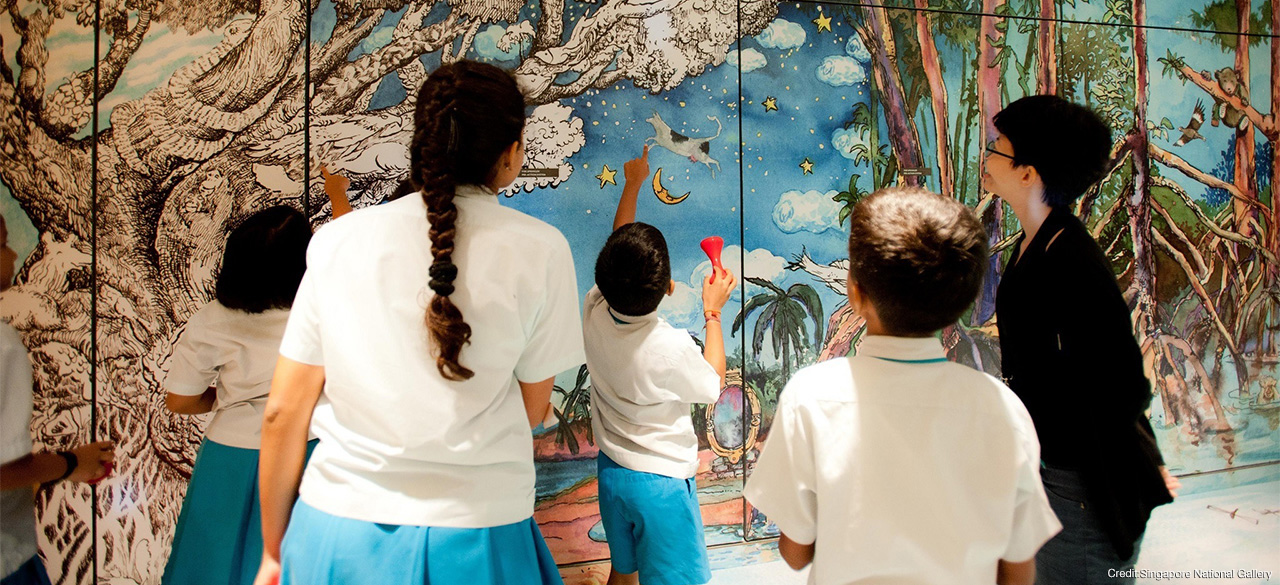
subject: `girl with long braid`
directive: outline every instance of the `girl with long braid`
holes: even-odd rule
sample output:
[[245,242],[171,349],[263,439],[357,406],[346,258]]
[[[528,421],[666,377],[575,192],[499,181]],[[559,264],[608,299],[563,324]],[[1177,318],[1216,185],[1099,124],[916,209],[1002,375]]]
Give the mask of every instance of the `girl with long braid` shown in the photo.
[[[463,61],[442,66],[428,77],[418,95],[409,179],[418,193],[348,214],[319,230],[308,249],[308,265],[284,336],[264,420],[260,471],[265,555],[257,583],[326,584],[560,584],[558,572],[533,518],[534,473],[531,429],[546,416],[555,374],[584,362],[575,272],[566,239],[550,225],[500,205],[495,193],[515,179],[523,161],[524,100],[511,75],[492,66]],[[304,472],[303,457],[309,427],[321,440]]]

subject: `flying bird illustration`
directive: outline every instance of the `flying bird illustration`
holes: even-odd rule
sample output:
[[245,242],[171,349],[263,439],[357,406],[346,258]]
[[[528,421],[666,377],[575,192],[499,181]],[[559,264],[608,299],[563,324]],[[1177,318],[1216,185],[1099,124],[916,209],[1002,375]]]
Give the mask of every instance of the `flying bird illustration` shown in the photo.
[[803,247],[801,253],[793,257],[793,261],[785,267],[789,270],[800,270],[807,273],[838,294],[847,296],[847,278],[849,267],[849,259],[840,259],[825,265],[817,263],[808,254]]
[[1192,114],[1191,118],[1186,127],[1180,128],[1182,135],[1172,146],[1182,146],[1187,144],[1193,140],[1205,138],[1198,132],[1199,127],[1203,124],[1205,112],[1201,101],[1197,101]]

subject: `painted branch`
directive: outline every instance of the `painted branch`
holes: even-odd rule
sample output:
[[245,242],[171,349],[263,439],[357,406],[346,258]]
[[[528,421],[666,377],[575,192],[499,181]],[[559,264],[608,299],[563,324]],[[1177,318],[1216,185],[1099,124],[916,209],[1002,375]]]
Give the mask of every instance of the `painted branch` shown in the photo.
[[921,50],[921,59],[929,88],[933,114],[940,194],[949,197],[954,197],[954,172],[950,156],[949,131],[948,95],[941,69],[941,62],[931,26],[928,21],[928,0],[915,0],[915,4],[918,9],[915,13],[916,31]]
[[150,9],[140,10],[137,21],[132,29],[127,28],[127,23],[122,23],[111,32],[120,35],[113,38],[106,56],[98,65],[99,84],[95,92],[93,85],[94,79],[93,67],[75,74],[52,93],[43,105],[39,118],[51,135],[57,138],[66,138],[83,129],[92,119],[95,93],[98,100],[109,94],[115,87],[129,61],[140,46],[152,22],[152,13]]
[[448,47],[443,48],[441,57],[443,63],[451,63],[465,58],[467,51],[469,51],[480,28],[483,22],[475,19],[464,34],[456,52],[450,52]]
[[[1218,390],[1202,364],[1199,357],[1187,341],[1180,338],[1166,334],[1161,336],[1167,345],[1175,347],[1191,358],[1187,360],[1196,372],[1203,390],[1210,397],[1216,415],[1221,424],[1226,424],[1226,417],[1218,395]],[[1216,429],[1219,430],[1226,430],[1230,428],[1228,424],[1227,429]]]
[[[1124,197],[1120,196],[1115,198],[1111,203],[1095,225],[1091,232],[1092,237],[1096,240],[1100,237],[1106,226],[1111,222],[1117,211],[1124,204]],[[1132,188],[1130,184],[1126,184],[1122,192],[1127,192]]]
[[1234,184],[1221,180],[1198,169],[1180,157],[1167,151],[1152,143],[1148,143],[1148,151],[1151,157],[1164,165],[1175,169],[1207,186],[1225,190],[1234,198],[1245,201],[1259,208],[1270,222],[1271,218],[1270,212],[1260,203],[1244,196]]
[[1215,82],[1199,72],[1184,64],[1179,70],[1182,76],[1206,92],[1216,100],[1222,100],[1245,113],[1255,128],[1270,140],[1280,139],[1280,132],[1274,115],[1262,115],[1253,105],[1245,105],[1238,96],[1224,94]]
[[1169,243],[1158,230],[1150,229],[1151,236],[1162,249],[1181,266],[1188,276],[1193,289],[1200,298],[1203,306],[1209,314],[1217,330],[1222,334],[1224,342],[1233,355],[1239,354],[1233,337],[1216,310],[1213,299],[1200,283],[1195,274],[1195,270],[1183,254]]
[[1277,261],[1277,257],[1261,245],[1254,237],[1244,236],[1237,232],[1225,229],[1217,222],[1207,216],[1203,211],[1177,183],[1164,177],[1153,177],[1153,184],[1167,188],[1179,196],[1200,222],[1213,234],[1224,240],[1246,245],[1254,250],[1274,265]]
[[541,13],[538,22],[536,35],[531,48],[532,52],[537,52],[545,50],[560,44],[562,40],[564,25],[564,0],[540,0]]
[[1196,277],[1203,285],[1212,276],[1203,257],[1188,237],[1176,223],[1168,212],[1157,200],[1153,199],[1152,204],[1154,209],[1165,221],[1168,229],[1186,248],[1196,266]]
[[450,17],[440,23],[421,30],[411,36],[396,40],[375,52],[364,55],[343,67],[327,80],[317,92],[317,97],[323,105],[320,114],[333,114],[345,111],[347,105],[375,83],[379,82],[384,76],[410,63],[424,54],[436,51],[452,42],[455,38],[465,32],[468,22]]
[[264,0],[253,25],[243,40],[205,74],[193,81],[190,91],[200,102],[225,111],[242,111],[258,103],[279,86],[287,71],[289,59],[305,42],[306,20],[310,16],[302,11],[304,7],[294,0]]
[[[371,13],[362,19],[343,19],[338,21],[330,38],[323,46],[318,48],[309,43],[312,54],[311,73],[311,83],[321,87],[333,74],[340,67],[347,64],[348,55],[378,27],[386,14],[386,10],[378,10]],[[399,23],[393,34],[393,39],[400,39],[421,28],[416,27],[402,35]],[[402,19],[400,25],[410,21],[408,13]]]
[[1057,38],[1057,20],[1055,0],[1040,0],[1040,21],[1038,41],[1038,49],[1039,63],[1037,85],[1038,93],[1042,95],[1049,94],[1056,94],[1057,60],[1056,50]]
[[50,137],[36,121],[36,115],[21,105],[14,85],[0,80],[0,178],[9,188],[12,195],[26,212],[39,232],[52,234],[66,240],[68,234],[74,234],[86,242],[92,229],[90,211],[92,204],[88,183],[82,178],[89,175],[92,165],[88,144],[80,142],[66,144]]
[[24,17],[16,10],[9,11],[13,28],[20,34],[22,39],[16,54],[16,60],[20,71],[17,83],[17,97],[26,109],[32,112],[41,111],[45,84],[45,68],[49,55],[45,43],[54,20],[49,14],[39,8],[28,17]]
[[1124,137],[1113,146],[1111,157],[1106,166],[1107,171],[1102,178],[1086,191],[1085,195],[1078,200],[1076,214],[1083,222],[1091,215],[1093,203],[1101,192],[1101,187],[1110,181],[1115,172],[1120,168],[1127,158],[1132,147],[1131,134]]

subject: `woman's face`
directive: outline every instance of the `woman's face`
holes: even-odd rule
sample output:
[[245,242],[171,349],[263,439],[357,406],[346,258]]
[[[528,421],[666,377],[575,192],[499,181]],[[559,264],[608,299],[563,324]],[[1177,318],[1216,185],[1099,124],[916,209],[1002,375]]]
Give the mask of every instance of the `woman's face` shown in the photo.
[[1022,170],[1014,165],[1013,160],[1014,151],[1008,139],[1001,134],[997,133],[996,138],[986,146],[984,171],[982,178],[982,185],[985,190],[995,194],[1011,203],[1015,203],[1025,189],[1021,185],[1020,177]]

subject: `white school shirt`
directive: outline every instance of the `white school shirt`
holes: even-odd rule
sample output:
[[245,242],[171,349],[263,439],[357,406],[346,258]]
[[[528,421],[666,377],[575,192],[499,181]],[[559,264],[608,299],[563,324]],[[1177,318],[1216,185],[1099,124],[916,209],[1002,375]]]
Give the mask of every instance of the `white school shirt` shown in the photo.
[[387,524],[474,528],[498,526],[525,520],[533,514],[535,490],[532,437],[518,382],[538,382],[584,363],[575,273],[567,240],[549,224],[500,205],[495,194],[474,186],[458,187],[454,263],[459,269],[451,299],[471,328],[471,342],[461,350],[460,363],[476,373],[464,382],[447,381],[439,374],[424,318],[431,297],[428,270],[432,263],[425,204],[417,193],[345,215],[317,231],[307,251],[308,264],[280,350],[287,359],[324,367],[326,383],[312,418],[312,430],[320,439],[300,484],[300,499],[317,509],[341,517]]
[[[8,464],[32,453],[33,443],[30,432],[33,409],[33,381],[31,364],[19,333],[7,323],[0,320],[0,418],[0,463]],[[0,578],[8,576],[37,553],[37,545],[33,492],[28,488],[0,491]]]
[[716,402],[721,390],[719,376],[685,330],[674,328],[654,312],[641,317],[623,316],[611,310],[598,288],[592,287],[584,300],[583,337],[587,350],[586,361],[591,379],[591,404],[593,433],[600,450],[618,464],[629,469],[683,479],[694,476],[698,466],[696,438],[690,414],[690,404]]
[[248,449],[260,449],[263,416],[278,355],[279,344],[289,317],[289,309],[274,309],[255,314],[228,308],[215,299],[192,315],[174,347],[163,387],[169,393],[186,396],[198,396],[216,384],[216,399],[212,418],[205,430],[205,438],[223,445]]
[[789,381],[780,397],[772,428],[743,495],[767,516],[788,538],[801,544],[817,543],[809,583],[817,585],[862,583],[988,585],[995,582],[998,560],[1021,562],[1032,558],[1041,545],[1061,529],[1039,481],[1039,445],[1032,422],[1020,400],[995,377],[952,362],[918,363],[945,357],[937,339],[867,336],[855,357],[832,360],[802,369]]

